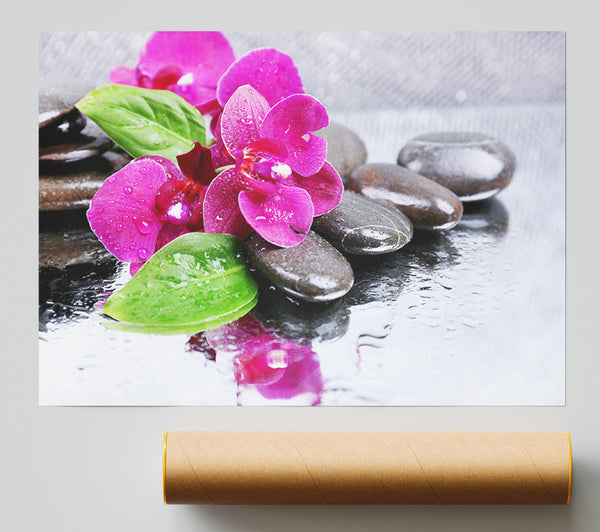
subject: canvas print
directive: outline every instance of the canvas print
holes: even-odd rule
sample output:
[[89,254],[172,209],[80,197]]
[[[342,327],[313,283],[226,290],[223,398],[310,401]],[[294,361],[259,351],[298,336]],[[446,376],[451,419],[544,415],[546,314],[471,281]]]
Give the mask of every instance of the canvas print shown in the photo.
[[43,405],[563,405],[565,400],[565,34],[558,32],[85,32],[40,32],[39,43],[39,401]]

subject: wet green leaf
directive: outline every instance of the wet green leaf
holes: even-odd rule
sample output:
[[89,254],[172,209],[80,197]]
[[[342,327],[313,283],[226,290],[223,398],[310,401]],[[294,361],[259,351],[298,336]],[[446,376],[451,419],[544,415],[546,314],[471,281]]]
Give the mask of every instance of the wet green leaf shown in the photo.
[[119,321],[106,323],[106,327],[150,333],[172,334],[193,333],[216,327],[240,318],[253,308],[257,301],[257,286],[245,263],[241,242],[236,236],[225,234],[189,233],[179,237],[156,252],[127,284],[108,299],[101,312]]
[[196,141],[206,145],[206,129],[204,119],[201,113],[182,98],[171,91],[148,89],[124,85],[110,84],[95,89],[78,102],[76,106],[81,112],[90,118],[116,143],[135,158],[147,155],[159,155],[176,162],[176,156],[188,152]]

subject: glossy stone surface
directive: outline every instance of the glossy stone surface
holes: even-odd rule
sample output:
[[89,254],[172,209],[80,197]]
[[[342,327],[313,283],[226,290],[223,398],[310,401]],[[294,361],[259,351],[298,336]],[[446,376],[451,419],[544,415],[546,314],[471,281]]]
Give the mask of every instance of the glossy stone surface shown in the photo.
[[41,165],[52,165],[77,162],[92,157],[100,155],[110,149],[114,144],[95,123],[88,121],[86,125],[80,134],[70,135],[64,139],[63,143],[46,146],[39,149],[39,160]]
[[462,203],[455,194],[433,181],[397,165],[381,163],[373,163],[361,166],[352,173],[350,184],[350,189],[375,201],[391,205],[399,209],[409,218],[416,229],[431,230],[439,231],[452,228],[460,221],[463,211]]
[[288,295],[301,300],[312,302],[323,302],[332,301],[345,295],[352,287],[354,280],[352,268],[343,255],[324,239],[311,230],[303,241],[295,246],[283,248],[270,244],[254,232],[246,241],[247,257],[254,267],[268,280]]
[[67,113],[64,117],[45,126],[39,128],[39,147],[41,148],[56,144],[61,144],[76,137],[86,125],[87,121],[86,117],[79,112],[75,107],[71,112]]
[[84,211],[71,210],[62,212],[42,212],[39,216],[39,243],[38,252],[40,269],[47,268],[63,269],[70,266],[86,264],[96,265],[104,261],[116,261],[109,251],[100,242],[90,228]]
[[343,194],[340,204],[330,213],[314,218],[312,229],[323,237],[341,251],[347,253],[361,255],[374,255],[388,253],[398,250],[411,240],[413,233],[412,223],[404,214],[397,209],[392,209],[370,200],[356,193],[346,190]]
[[41,78],[39,88],[39,127],[42,128],[56,121],[61,120],[74,109],[74,104],[95,88],[93,84],[79,78]]
[[326,159],[338,172],[342,178],[345,184],[350,175],[355,168],[365,163],[367,156],[367,151],[364,143],[358,135],[344,125],[335,122],[331,122],[328,126],[315,133],[318,136],[327,139],[327,155]]
[[451,190],[463,201],[474,201],[489,198],[505,188],[510,182],[515,171],[516,161],[513,152],[500,140],[481,133],[471,132],[436,132],[413,138],[402,148],[398,156],[398,164],[435,181]]
[[105,179],[126,165],[131,159],[127,154],[116,152],[107,152],[101,156],[90,158],[80,162],[55,169],[46,169],[41,171],[39,177],[39,211],[83,209],[89,207],[91,198],[102,185]]

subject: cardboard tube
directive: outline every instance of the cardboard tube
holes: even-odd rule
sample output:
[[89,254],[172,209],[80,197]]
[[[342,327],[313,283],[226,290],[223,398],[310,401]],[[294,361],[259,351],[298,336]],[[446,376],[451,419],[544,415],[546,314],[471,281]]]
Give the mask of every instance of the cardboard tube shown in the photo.
[[165,503],[194,504],[568,504],[570,500],[572,469],[570,436],[568,432],[167,432],[164,437],[163,482]]

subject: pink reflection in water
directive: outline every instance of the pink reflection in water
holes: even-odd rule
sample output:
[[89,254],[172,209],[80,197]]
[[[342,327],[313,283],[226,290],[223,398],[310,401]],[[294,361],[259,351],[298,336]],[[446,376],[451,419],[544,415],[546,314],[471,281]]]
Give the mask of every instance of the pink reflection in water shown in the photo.
[[278,338],[271,332],[265,329],[259,321],[250,314],[241,319],[218,328],[193,336],[188,343],[188,349],[206,353],[212,348],[218,356],[233,355],[233,373],[238,386],[238,397],[243,397],[245,392],[257,391],[262,397],[272,400],[282,400],[301,399],[302,403],[316,405],[320,403],[324,385],[317,356],[310,345],[298,345],[291,340]]

